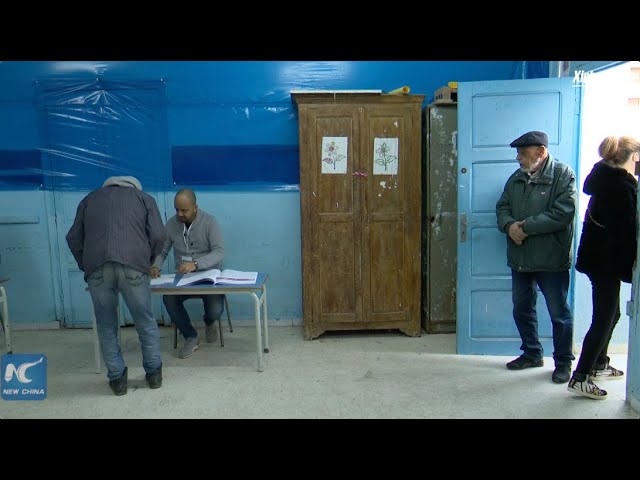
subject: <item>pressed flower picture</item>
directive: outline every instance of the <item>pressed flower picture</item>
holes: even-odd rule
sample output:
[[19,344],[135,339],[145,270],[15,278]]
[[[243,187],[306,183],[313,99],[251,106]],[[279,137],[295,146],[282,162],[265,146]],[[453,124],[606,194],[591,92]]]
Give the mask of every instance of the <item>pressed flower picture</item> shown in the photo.
[[396,175],[398,171],[398,138],[374,138],[373,175]]
[[348,137],[323,137],[322,144],[322,149],[321,156],[322,160],[321,173],[326,174],[347,174],[348,158],[347,159],[348,146]]

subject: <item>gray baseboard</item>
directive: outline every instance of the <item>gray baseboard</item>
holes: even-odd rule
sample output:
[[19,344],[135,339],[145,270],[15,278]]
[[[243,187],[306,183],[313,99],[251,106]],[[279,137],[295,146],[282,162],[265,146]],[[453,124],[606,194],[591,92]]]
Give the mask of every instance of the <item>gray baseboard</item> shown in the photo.
[[[10,327],[11,331],[26,330],[49,330],[60,329],[60,322],[56,321],[44,323],[15,323],[10,320]],[[90,324],[88,328],[91,328]]]

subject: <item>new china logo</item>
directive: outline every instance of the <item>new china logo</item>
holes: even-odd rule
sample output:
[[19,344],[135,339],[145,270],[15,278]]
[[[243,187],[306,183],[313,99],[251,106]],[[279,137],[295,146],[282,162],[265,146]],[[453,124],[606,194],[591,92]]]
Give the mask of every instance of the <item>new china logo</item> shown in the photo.
[[47,365],[46,356],[42,354],[6,354],[1,357],[0,381],[1,397],[5,400],[43,400],[47,394]]

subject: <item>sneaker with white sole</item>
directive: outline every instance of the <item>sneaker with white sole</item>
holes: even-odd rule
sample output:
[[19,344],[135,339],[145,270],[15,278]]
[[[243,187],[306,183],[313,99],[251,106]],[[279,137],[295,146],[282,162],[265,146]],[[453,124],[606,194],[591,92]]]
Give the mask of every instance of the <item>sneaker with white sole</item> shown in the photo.
[[190,357],[193,353],[193,352],[199,348],[199,340],[197,336],[193,337],[186,338],[184,344],[180,349],[178,353],[178,358],[184,359]]
[[210,325],[205,325],[205,338],[207,343],[213,343],[217,341],[218,335],[218,326],[215,322]]
[[607,398],[607,392],[599,387],[593,383],[588,376],[584,381],[580,381],[573,377],[569,382],[567,389],[573,393],[593,399],[599,400],[603,400]]
[[618,379],[624,377],[624,372],[611,366],[608,362],[601,370],[596,366],[591,372],[590,376],[594,379],[599,380]]

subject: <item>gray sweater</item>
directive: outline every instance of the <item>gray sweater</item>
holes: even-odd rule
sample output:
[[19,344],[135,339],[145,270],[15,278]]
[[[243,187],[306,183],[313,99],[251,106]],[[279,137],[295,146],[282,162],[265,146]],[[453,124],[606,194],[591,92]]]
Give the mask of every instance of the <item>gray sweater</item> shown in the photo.
[[159,254],[153,263],[153,267],[161,268],[171,248],[173,247],[176,267],[183,263],[182,257],[190,257],[197,262],[199,271],[214,268],[222,269],[224,253],[223,240],[219,225],[215,217],[198,208],[194,221],[187,233],[183,223],[178,220],[177,216],[174,216],[167,221],[165,228],[168,238]]
[[79,204],[74,222],[66,237],[70,249],[85,279],[106,262],[110,261],[117,262],[144,273],[149,273],[152,261],[160,252],[167,238],[155,199],[150,195],[135,188],[114,185],[101,188],[87,195]]

